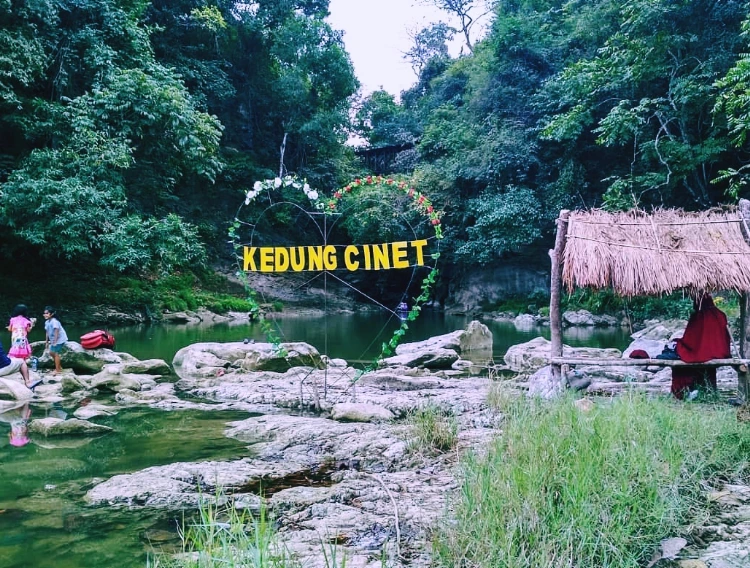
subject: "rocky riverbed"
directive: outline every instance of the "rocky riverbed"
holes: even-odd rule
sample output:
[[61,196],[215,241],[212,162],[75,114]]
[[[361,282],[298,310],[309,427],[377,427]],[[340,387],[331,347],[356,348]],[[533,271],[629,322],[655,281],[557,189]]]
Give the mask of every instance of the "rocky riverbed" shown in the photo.
[[[499,387],[519,396],[533,387],[533,376],[544,361],[544,342],[536,341],[509,351],[505,364],[520,371],[509,380],[498,381],[494,374],[499,368],[491,360],[492,336],[484,325],[473,321],[467,329],[417,343],[403,345],[378,369],[363,376],[343,360],[328,360],[306,343],[283,343],[281,351],[269,343],[205,343],[189,346],[176,354],[171,366],[160,360],[138,361],[131,356],[106,350],[85,351],[72,341],[63,357],[64,374],[53,377],[48,371],[51,362],[41,357],[43,384],[32,393],[12,378],[0,382],[5,398],[27,398],[39,403],[66,400],[84,401],[71,419],[34,419],[28,428],[43,435],[106,435],[106,430],[96,423],[97,417],[115,413],[125,406],[146,405],[166,411],[186,408],[251,410],[262,414],[226,425],[226,435],[246,444],[247,451],[233,460],[172,463],[96,481],[83,498],[95,507],[184,509],[194,508],[200,498],[220,490],[239,507],[257,511],[263,503],[271,508],[284,544],[310,567],[326,566],[321,547],[337,547],[352,567],[379,567],[384,553],[390,566],[430,566],[430,533],[447,514],[459,483],[459,457],[465,449],[480,449],[501,432],[502,416],[486,402]],[[731,484],[707,496],[716,503],[716,515],[690,543],[664,542],[661,562],[679,561],[684,568],[748,566],[735,560],[750,558],[748,541],[750,488]],[[409,417],[425,408],[455,420],[458,431],[455,448],[446,452],[432,452],[418,444]],[[599,377],[589,383],[632,384],[632,380]],[[668,391],[669,384],[662,381],[653,390]]]

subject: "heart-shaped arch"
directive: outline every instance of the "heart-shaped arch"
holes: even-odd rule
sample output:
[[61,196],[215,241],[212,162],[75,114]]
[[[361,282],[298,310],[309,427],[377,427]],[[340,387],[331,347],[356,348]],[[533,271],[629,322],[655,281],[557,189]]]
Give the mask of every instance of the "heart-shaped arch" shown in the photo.
[[[356,179],[337,190],[328,198],[322,197],[318,191],[310,187],[306,180],[293,176],[257,181],[245,195],[244,206],[249,206],[262,194],[266,194],[273,205],[273,194],[286,188],[300,191],[306,197],[302,201],[309,201],[311,211],[306,212],[309,217],[322,216],[324,228],[322,234],[325,239],[327,227],[335,225],[338,220],[333,218],[329,226],[328,220],[333,216],[340,215],[345,206],[345,202],[370,188],[381,187],[394,192],[394,197],[406,197],[411,208],[420,214],[433,231],[432,237],[438,245],[442,237],[442,211],[436,210],[432,202],[423,192],[419,191],[405,180],[396,177],[368,176]],[[407,332],[410,322],[417,319],[423,306],[429,299],[438,274],[437,263],[440,253],[437,245],[437,250],[429,255],[433,265],[428,266],[429,272],[422,282],[420,293],[414,300],[407,313],[401,315],[401,324],[388,341],[383,343],[379,354],[374,360],[358,372],[355,381],[365,373],[377,367],[380,360],[391,355]],[[241,219],[242,204],[228,232],[234,246],[240,268],[238,275],[245,285],[254,312],[261,312],[255,291],[251,287],[242,262],[240,230],[243,226],[251,224]],[[278,346],[281,341],[271,324],[263,319],[261,325],[269,341]],[[285,202],[304,211],[302,204]]]

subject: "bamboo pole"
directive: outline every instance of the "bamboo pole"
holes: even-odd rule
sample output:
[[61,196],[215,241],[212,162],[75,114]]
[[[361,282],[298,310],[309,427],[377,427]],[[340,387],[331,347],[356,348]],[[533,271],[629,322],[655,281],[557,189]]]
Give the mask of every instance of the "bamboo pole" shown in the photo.
[[624,366],[643,367],[649,366],[670,367],[717,367],[728,366],[737,367],[741,365],[750,365],[750,360],[746,359],[715,359],[699,363],[687,363],[678,359],[647,359],[613,358],[604,359],[565,357],[556,358],[552,357],[550,363],[560,365],[565,364],[569,365],[592,366],[613,366],[620,367]]
[[747,358],[750,353],[750,347],[748,344],[748,326],[750,323],[748,319],[748,295],[747,293],[741,293],[739,298],[740,312],[739,339],[738,347],[739,351],[739,356],[742,358]]
[[[739,352],[741,358],[745,358],[750,356],[750,316],[749,311],[750,307],[748,293],[746,290],[740,296],[740,318],[739,341]],[[747,404],[750,400],[750,374],[746,365],[738,369],[738,393],[740,398]],[[739,202],[739,210],[743,221],[741,230],[746,241],[750,244],[750,201],[742,198]]]
[[[554,249],[550,250],[551,266],[550,307],[550,330],[551,334],[550,359],[562,357],[563,353],[562,321],[561,310],[562,267],[563,254],[570,210],[562,210],[556,222],[557,228]],[[563,379],[562,366],[558,364],[551,364],[554,379]]]

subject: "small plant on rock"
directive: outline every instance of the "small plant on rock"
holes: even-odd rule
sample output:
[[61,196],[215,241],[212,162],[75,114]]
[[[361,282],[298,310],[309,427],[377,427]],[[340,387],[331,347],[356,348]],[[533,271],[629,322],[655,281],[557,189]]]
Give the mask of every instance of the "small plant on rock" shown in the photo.
[[456,417],[450,411],[446,411],[433,405],[429,405],[415,411],[408,417],[407,421],[410,426],[410,438],[408,442],[409,450],[416,453],[434,454],[446,452],[456,448],[458,437],[458,423]]

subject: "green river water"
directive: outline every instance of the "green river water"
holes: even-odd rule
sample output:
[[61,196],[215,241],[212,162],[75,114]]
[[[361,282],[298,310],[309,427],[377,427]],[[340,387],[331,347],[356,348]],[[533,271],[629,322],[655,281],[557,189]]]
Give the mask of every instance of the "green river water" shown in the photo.
[[[248,456],[247,446],[224,436],[225,423],[250,417],[246,412],[161,411],[142,408],[123,409],[118,415],[94,421],[111,426],[115,432],[95,438],[47,438],[31,435],[31,442],[19,448],[8,443],[13,412],[0,415],[0,568],[143,568],[151,550],[173,550],[178,543],[177,528],[183,517],[181,512],[87,506],[82,496],[97,482],[117,474],[137,471],[147,467],[183,461],[219,460]],[[376,314],[353,314],[322,317],[286,317],[278,320],[278,332],[283,341],[306,341],[330,356],[363,362],[373,359],[399,322]],[[111,329],[117,339],[116,350],[130,353],[141,359],[160,358],[170,363],[177,350],[192,343],[239,341],[248,338],[264,341],[265,337],[257,323],[183,326],[137,326]],[[428,313],[411,324],[405,341],[415,341],[464,328],[469,319]],[[509,346],[542,335],[549,338],[548,328],[519,331],[509,322],[486,322],[494,334],[494,359],[499,362]],[[587,330],[576,335],[566,330],[565,344],[623,348],[629,342],[625,330]],[[31,419],[71,414],[76,408],[64,405],[30,405]],[[90,330],[65,326],[71,341]],[[40,329],[32,331],[31,341],[44,339]]]

